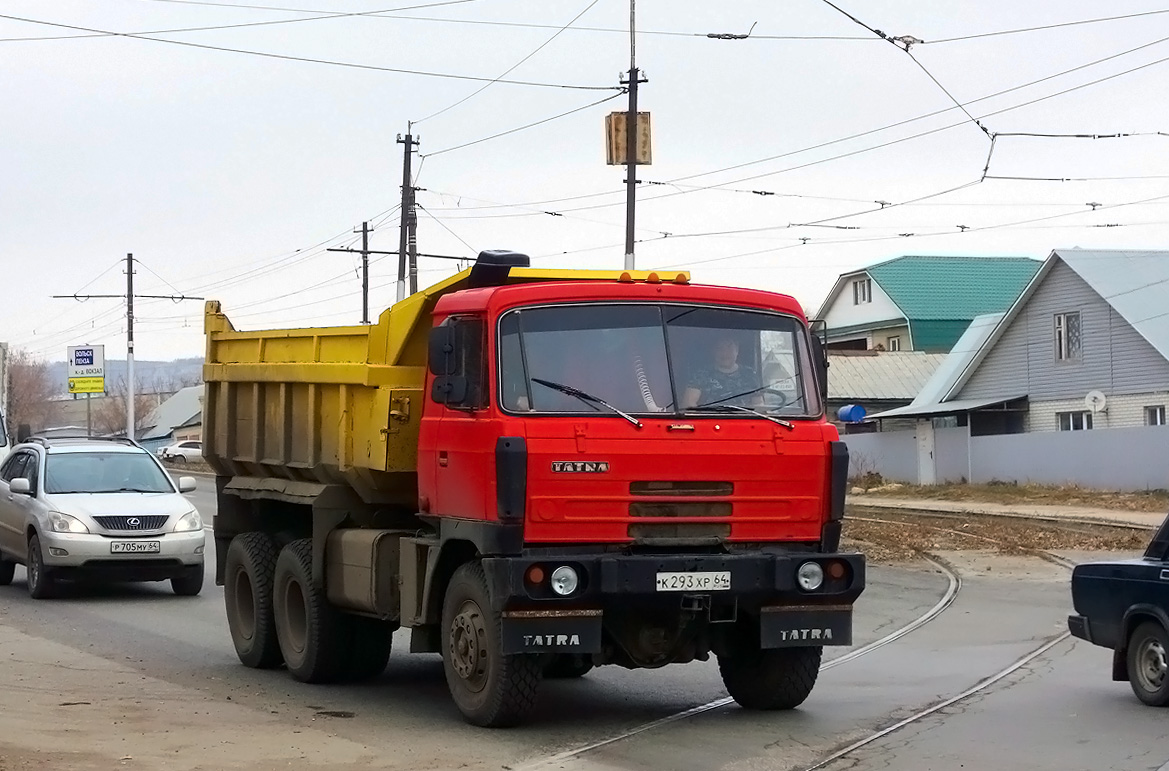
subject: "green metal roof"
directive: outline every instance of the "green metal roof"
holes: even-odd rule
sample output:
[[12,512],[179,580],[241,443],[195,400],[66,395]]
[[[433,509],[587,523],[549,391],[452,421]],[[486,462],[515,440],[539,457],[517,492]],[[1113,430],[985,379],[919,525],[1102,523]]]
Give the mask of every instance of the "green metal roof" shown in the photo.
[[[940,342],[954,343],[971,320],[978,315],[1003,312],[1011,306],[1040,268],[1041,261],[1025,258],[941,256],[904,256],[867,268],[867,273],[907,316],[911,326],[915,348],[922,350],[938,347]],[[952,333],[953,324],[924,325],[920,322],[947,322],[963,322],[957,333]]]

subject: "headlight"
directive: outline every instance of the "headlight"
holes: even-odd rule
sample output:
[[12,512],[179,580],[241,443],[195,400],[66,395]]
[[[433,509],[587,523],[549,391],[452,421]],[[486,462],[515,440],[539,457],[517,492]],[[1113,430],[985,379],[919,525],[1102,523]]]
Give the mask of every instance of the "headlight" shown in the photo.
[[196,510],[191,510],[178,521],[173,529],[173,532],[182,532],[201,531],[204,527],[200,516]]
[[561,596],[566,596],[570,595],[576,591],[579,585],[579,578],[577,573],[572,567],[566,566],[562,566],[555,569],[552,573],[550,583],[552,588],[555,593]]
[[79,520],[72,516],[58,512],[49,512],[48,516],[52,530],[55,532],[70,533],[89,533],[88,528]]
[[820,588],[823,584],[824,574],[820,564],[813,562],[806,562],[800,566],[797,572],[797,580],[800,587],[806,591],[814,591]]

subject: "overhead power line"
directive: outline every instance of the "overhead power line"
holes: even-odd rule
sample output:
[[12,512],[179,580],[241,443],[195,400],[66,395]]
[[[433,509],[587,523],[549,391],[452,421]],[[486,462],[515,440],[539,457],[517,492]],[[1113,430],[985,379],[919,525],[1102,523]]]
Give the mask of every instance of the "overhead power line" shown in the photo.
[[386,67],[374,65],[281,54],[167,39],[132,33],[124,33],[15,16],[0,14],[0,19],[5,19],[39,25],[97,33],[107,35],[199,49],[239,54],[281,60],[408,75],[441,79],[496,83],[529,87],[600,91],[620,91],[620,86],[596,86],[499,79],[482,76],[475,76]]

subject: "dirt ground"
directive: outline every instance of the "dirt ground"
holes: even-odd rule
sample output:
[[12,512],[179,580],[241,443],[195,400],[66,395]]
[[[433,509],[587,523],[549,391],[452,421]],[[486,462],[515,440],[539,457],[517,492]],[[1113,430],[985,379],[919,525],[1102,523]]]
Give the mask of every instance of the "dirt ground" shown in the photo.
[[921,552],[973,550],[989,550],[1002,554],[1026,554],[1033,550],[1053,551],[1068,550],[1093,551],[1142,551],[1153,535],[1150,531],[1115,527],[1057,523],[972,515],[952,516],[927,516],[890,512],[871,515],[846,515],[843,532],[844,546],[858,549],[874,563],[900,562],[918,559]]
[[980,502],[1003,504],[1031,504],[1081,506],[1128,511],[1163,513],[1169,510],[1169,490],[1155,490],[1123,493],[1088,489],[1073,485],[1061,486],[1003,484],[952,484],[925,486],[894,484],[872,484],[876,479],[854,480],[853,500],[859,504],[865,496]]

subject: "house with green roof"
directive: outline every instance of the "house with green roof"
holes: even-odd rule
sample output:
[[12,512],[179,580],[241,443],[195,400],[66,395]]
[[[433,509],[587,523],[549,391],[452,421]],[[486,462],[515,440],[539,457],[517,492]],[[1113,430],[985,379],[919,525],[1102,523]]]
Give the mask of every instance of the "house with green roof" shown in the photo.
[[1028,258],[997,257],[925,256],[912,255],[899,257],[865,268],[840,275],[815,317],[827,324],[829,350],[920,351],[930,353],[948,353],[976,316],[991,313],[1000,313],[1009,309],[1041,267],[1041,262]]

